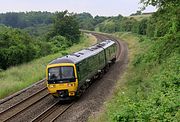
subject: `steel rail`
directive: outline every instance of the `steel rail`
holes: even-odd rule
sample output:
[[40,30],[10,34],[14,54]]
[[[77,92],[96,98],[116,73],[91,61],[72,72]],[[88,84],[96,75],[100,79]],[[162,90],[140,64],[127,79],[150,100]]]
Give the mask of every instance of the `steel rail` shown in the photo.
[[58,115],[57,115],[49,122],[54,122],[56,120],[64,113],[75,103],[73,102],[64,109],[63,110],[62,112],[58,113]]
[[44,111],[32,120],[30,121],[33,122],[38,122],[42,121],[46,118],[57,109],[58,106],[59,108],[59,103],[58,105],[59,101],[57,101],[49,107]]
[[35,86],[39,84],[44,82],[45,80],[45,78],[33,84],[28,87],[17,92],[5,98],[0,100],[0,104],[2,104],[8,101],[21,94],[25,92]]
[[9,110],[14,108],[24,102],[25,102],[35,96],[40,93],[46,89],[48,88],[45,87],[41,89],[33,94],[26,98],[21,101],[20,101],[15,104],[0,112],[0,114],[2,114]]
[[[26,107],[18,111],[19,112],[15,111],[17,112],[13,114],[9,117],[4,116],[6,117],[6,118],[0,121],[4,121],[4,122],[8,121],[12,119],[23,112],[28,109],[32,106],[36,104],[42,100],[46,97],[50,95],[49,93],[46,94],[41,97],[41,98],[34,102],[30,104]],[[3,115],[1,113],[0,118],[2,118],[1,115],[2,117],[5,113],[6,115],[6,111]],[[8,112],[8,111],[7,110],[7,112]]]

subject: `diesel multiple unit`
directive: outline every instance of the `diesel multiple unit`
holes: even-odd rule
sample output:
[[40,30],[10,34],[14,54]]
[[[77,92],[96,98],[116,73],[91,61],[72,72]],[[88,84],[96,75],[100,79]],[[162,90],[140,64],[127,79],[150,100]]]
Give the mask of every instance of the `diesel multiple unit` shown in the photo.
[[105,40],[105,41],[87,48],[80,51],[54,60],[50,63],[47,65],[46,72],[46,77],[48,90],[54,97],[58,97],[64,99],[68,99],[77,96],[79,96],[82,92],[88,85],[89,83],[93,81],[93,79],[100,77],[104,72],[106,72],[110,65],[111,64],[115,62],[116,58],[116,52],[117,48],[115,42],[110,40]]

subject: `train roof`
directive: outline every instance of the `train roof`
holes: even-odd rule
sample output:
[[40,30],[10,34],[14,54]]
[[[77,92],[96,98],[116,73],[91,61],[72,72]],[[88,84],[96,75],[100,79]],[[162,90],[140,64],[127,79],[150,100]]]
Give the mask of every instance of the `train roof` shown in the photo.
[[85,49],[82,50],[74,53],[72,54],[67,55],[56,59],[49,63],[50,64],[66,63],[71,63],[76,64],[81,61],[87,58],[97,54],[105,49],[110,46],[114,44],[115,42],[110,40],[106,40],[102,42],[94,45]]

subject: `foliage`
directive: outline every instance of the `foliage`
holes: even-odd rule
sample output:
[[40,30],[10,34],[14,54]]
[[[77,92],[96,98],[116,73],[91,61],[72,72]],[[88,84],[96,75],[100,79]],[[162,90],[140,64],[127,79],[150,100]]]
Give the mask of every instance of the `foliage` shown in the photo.
[[[179,121],[179,106],[180,106],[179,102],[180,98],[179,94],[180,76],[179,72],[180,62],[179,64],[180,57],[179,53],[180,49],[180,43],[176,40],[180,40],[178,34],[172,41],[168,42],[171,37],[167,37],[161,38],[153,42],[146,40],[140,43],[141,45],[141,50],[145,50],[139,53],[130,64],[128,72],[125,77],[127,81],[125,88],[118,89],[116,96],[108,105],[108,116],[110,117],[110,121]],[[164,53],[161,51],[165,51]],[[143,49],[146,48],[146,50]]]
[[[30,33],[30,35],[35,34],[36,36],[36,32],[32,31],[35,29],[39,27],[42,28],[43,26],[47,27],[46,26],[53,24],[53,19],[56,15],[58,12],[54,13],[46,12],[42,12],[38,11],[38,12],[33,11],[31,12],[12,12],[4,13],[0,14],[0,24],[5,24],[3,25],[9,26],[15,28],[19,28],[24,29],[28,28],[28,30]],[[74,19],[78,22],[80,28],[86,30],[94,30],[96,26],[97,25],[106,20],[110,18],[111,17],[97,16],[93,17],[90,13],[83,12],[83,13],[73,15]],[[63,13],[64,12],[59,12],[59,13]],[[49,30],[48,27],[47,29]]]
[[[52,15],[54,14],[52,14],[44,12],[40,12],[20,13],[11,13],[9,16],[9,13],[3,15],[11,18],[11,14],[15,17],[20,16],[26,14],[24,15],[35,17],[36,19],[31,18],[32,20],[33,26],[25,28],[21,30],[20,29],[16,29],[2,25],[0,27],[0,47],[1,45],[0,52],[0,69],[4,69],[4,70],[11,66],[13,66],[27,62],[32,60],[49,54],[56,53],[59,51],[65,50],[67,47],[71,46],[75,43],[78,43],[80,40],[80,33],[78,24],[75,19],[74,15],[69,14],[67,11],[63,11],[65,12],[57,12],[55,17],[54,15],[54,21],[53,26],[52,24],[48,24],[41,20],[45,14]],[[40,24],[40,23],[44,23],[45,24]]]
[[84,13],[86,12],[78,14],[75,15],[76,19],[79,24],[79,26],[81,29],[88,30],[94,30],[94,20],[92,15],[88,13]]
[[120,16],[119,19],[117,15],[117,17],[112,17],[107,19],[103,22],[97,25],[96,28],[98,28],[99,31],[104,32],[112,33],[115,32],[131,32],[129,31],[142,35],[146,35],[149,37],[161,37],[167,35],[165,34],[170,34],[179,32],[180,26],[180,6],[179,8],[180,1],[176,0],[175,1],[169,0],[161,1],[163,0],[142,0],[141,3],[144,3],[146,7],[146,5],[155,5],[160,6],[160,7],[157,12],[153,13],[151,17],[147,16],[147,18],[137,19],[135,19],[135,15],[133,18],[132,16],[128,17],[124,17]]
[[110,18],[111,17],[99,16],[98,15],[94,17],[94,24],[95,26]]
[[[121,34],[121,38],[128,40],[129,47],[133,47],[134,50],[140,47],[135,57],[131,59],[129,65],[128,70],[123,79],[127,83],[124,83],[124,87],[122,87],[122,81],[118,83],[119,87],[118,87],[112,100],[107,104],[107,108],[106,112],[103,116],[107,119],[106,121],[159,121],[171,121],[176,122],[180,121],[180,101],[180,62],[180,30],[180,18],[179,14],[180,6],[179,8],[180,2],[179,0],[142,0],[140,1],[146,5],[153,5],[159,7],[158,11],[153,14],[149,19],[144,19],[140,21],[130,21],[130,18],[124,18],[119,21],[121,29],[117,31],[131,31],[138,34],[139,39],[139,45],[133,46],[134,41],[129,43],[129,38],[125,38]],[[130,49],[130,57],[133,51]],[[129,32],[126,36],[130,36]],[[111,20],[115,20],[112,17]]]
[[35,45],[35,44],[28,34],[25,33],[18,29],[14,29],[3,26],[0,26],[0,67],[1,69],[5,69],[10,66],[12,66],[25,62],[27,62],[38,56],[37,54],[37,50],[38,46]]
[[50,46],[51,44],[51,49],[53,53],[57,53],[59,51],[64,50],[72,44],[68,41],[67,40],[65,37],[58,35],[60,36],[55,36],[49,40]]
[[148,23],[147,30],[147,36],[152,37],[161,37],[169,33],[177,33],[177,30],[178,32],[180,27],[180,23],[179,19],[180,21],[179,13],[180,7],[175,7],[170,5],[168,8],[161,9],[159,10],[155,13],[153,15],[149,21]]
[[105,21],[104,23],[99,24],[99,31],[104,32],[111,33],[116,31],[116,26],[114,21],[110,20],[109,21]]
[[140,20],[140,21],[137,20],[133,17],[124,17],[120,15],[116,17],[112,17],[101,23],[96,26],[98,29],[99,27],[99,31],[104,32],[112,33],[115,32],[128,32],[133,31],[131,32],[137,33],[143,35],[147,34],[146,33],[148,23],[148,19],[145,18]]
[[29,27],[41,24],[46,24],[44,25],[52,23],[52,18],[54,15],[53,13],[47,12],[35,12],[31,11],[33,12],[18,12],[20,13],[12,12],[4,13],[0,14],[0,23],[5,25],[8,26],[14,27],[17,28],[22,28]]
[[146,35],[147,23],[148,20],[146,19],[144,19],[139,22],[139,26],[138,29],[139,29],[137,33],[142,35]]
[[[180,43],[176,40],[179,40],[179,35],[176,35],[170,43],[167,42],[171,37],[170,35],[163,38],[164,41],[162,41],[162,38],[155,40],[157,41],[152,41],[146,37],[144,37],[144,41],[138,42],[139,38],[135,35],[130,33],[118,33],[115,35],[124,40],[128,43],[129,50],[129,54],[130,61],[128,65],[128,68],[124,75],[117,83],[116,90],[112,99],[106,103],[106,109],[104,113],[94,121],[114,122],[125,121],[129,122],[130,121],[171,121],[176,122],[180,121],[179,116],[180,118],[180,113],[179,109],[180,105],[179,101],[180,101],[179,89],[180,83],[180,76],[179,72],[180,62],[179,63],[180,57]],[[160,52],[164,49],[164,53]],[[155,58],[160,56],[161,54],[161,58]],[[168,48],[166,52],[165,48]]]
[[80,36],[79,26],[77,21],[75,19],[74,15],[73,15],[69,13],[67,12],[69,11],[65,11],[63,12],[57,12],[55,17],[54,20],[54,24],[52,34],[51,32],[50,37],[53,37],[59,35],[66,37],[70,42],[71,40],[71,44],[76,43],[78,43]]
[[23,29],[22,30],[26,32],[31,36],[34,38],[46,37],[44,36],[48,35],[46,34],[52,31],[53,27],[53,25],[51,24],[46,25],[42,24],[41,26],[40,24],[38,25],[27,27]]
[[144,4],[144,7],[147,7],[149,5],[156,6],[160,8],[164,8],[170,6],[168,5],[178,6],[179,4],[179,0],[140,0],[140,3]]

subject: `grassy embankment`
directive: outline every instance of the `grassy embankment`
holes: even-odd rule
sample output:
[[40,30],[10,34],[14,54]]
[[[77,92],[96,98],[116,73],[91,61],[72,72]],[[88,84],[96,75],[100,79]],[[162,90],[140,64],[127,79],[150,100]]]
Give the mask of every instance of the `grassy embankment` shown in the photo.
[[180,51],[179,42],[172,40],[172,43],[168,40],[158,40],[154,41],[146,38],[140,38],[136,35],[129,33],[116,33],[115,35],[119,37],[127,42],[129,47],[129,59],[130,59],[127,70],[121,79],[117,83],[116,89],[112,98],[104,106],[104,110],[95,118],[90,117],[90,122],[101,122],[124,121],[172,121],[176,122],[180,121],[180,90],[179,86],[180,82]]
[[95,37],[85,35],[81,37],[81,40],[79,44],[74,45],[66,50],[65,50],[62,52],[61,52],[43,57],[39,59],[34,60],[26,64],[24,64],[14,67],[12,67],[6,70],[7,71],[0,72],[0,84],[1,82],[0,89],[0,99],[1,99],[7,96],[24,88],[44,78],[45,76],[45,69],[47,64],[52,60],[58,57],[60,57],[64,54],[69,53],[67,54],[75,52],[81,49],[89,46],[95,43],[96,43],[96,41]]
[[128,16],[128,18],[133,18],[137,20],[138,21],[140,21],[144,19],[147,19],[153,15],[151,14],[147,14],[143,15],[140,15]]

